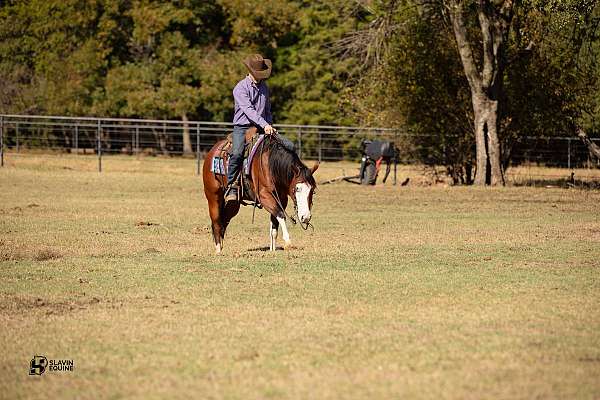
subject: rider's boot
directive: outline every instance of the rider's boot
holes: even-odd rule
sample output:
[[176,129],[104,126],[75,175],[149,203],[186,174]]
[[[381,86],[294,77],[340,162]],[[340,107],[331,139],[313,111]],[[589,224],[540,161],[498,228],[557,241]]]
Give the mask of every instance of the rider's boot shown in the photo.
[[237,202],[238,200],[238,186],[237,182],[230,184],[225,194],[225,201],[226,203],[233,202]]

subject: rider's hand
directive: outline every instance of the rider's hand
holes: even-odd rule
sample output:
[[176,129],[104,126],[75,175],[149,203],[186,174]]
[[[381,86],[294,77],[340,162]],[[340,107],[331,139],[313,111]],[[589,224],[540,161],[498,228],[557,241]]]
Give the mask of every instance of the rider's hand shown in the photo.
[[268,124],[264,127],[264,131],[266,135],[270,135],[276,133],[276,131],[274,127],[269,124]]

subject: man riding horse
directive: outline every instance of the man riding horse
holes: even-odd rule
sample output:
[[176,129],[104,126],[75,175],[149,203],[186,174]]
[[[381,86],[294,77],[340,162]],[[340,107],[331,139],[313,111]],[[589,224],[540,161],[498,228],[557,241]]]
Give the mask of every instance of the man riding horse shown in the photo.
[[[257,128],[260,134],[273,135],[278,133],[272,125],[271,107],[268,88],[265,81],[271,75],[272,65],[270,59],[264,59],[259,53],[244,58],[243,63],[249,71],[248,75],[237,83],[233,90],[234,106],[232,145],[227,174],[228,182],[225,194],[225,202],[238,202],[238,192],[239,188],[238,179],[243,163],[244,154],[245,136],[246,131],[253,126]],[[285,147],[293,150],[294,144],[282,136],[277,137]]]

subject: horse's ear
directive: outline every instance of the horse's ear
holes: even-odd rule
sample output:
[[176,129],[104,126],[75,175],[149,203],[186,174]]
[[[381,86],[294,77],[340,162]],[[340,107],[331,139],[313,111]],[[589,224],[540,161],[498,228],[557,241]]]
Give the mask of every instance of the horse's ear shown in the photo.
[[311,175],[315,173],[315,172],[318,168],[319,166],[319,162],[316,162],[311,169]]

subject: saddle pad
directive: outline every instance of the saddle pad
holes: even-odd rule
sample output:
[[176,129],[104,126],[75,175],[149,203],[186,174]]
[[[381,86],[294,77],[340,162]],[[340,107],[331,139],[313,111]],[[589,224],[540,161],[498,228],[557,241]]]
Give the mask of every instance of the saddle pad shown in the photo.
[[248,157],[244,161],[244,172],[246,175],[250,175],[250,166],[255,155],[258,149],[258,148],[264,139],[266,135],[260,135],[254,144],[250,152]]
[[211,166],[210,170],[217,175],[226,175],[227,173],[225,168],[224,161],[222,157],[214,156],[212,160]]

